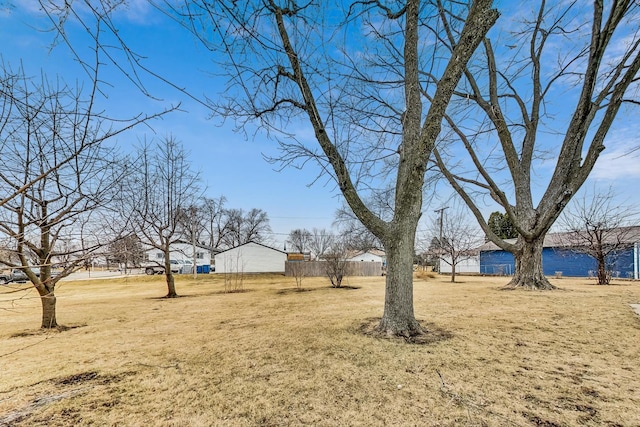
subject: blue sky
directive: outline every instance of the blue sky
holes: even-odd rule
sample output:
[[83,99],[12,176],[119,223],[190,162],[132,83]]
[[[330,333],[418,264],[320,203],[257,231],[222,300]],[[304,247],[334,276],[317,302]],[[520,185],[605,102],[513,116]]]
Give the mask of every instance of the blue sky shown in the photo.
[[[322,179],[310,186],[319,172],[311,163],[303,169],[288,168],[278,173],[262,156],[277,155],[276,144],[262,133],[249,132],[246,136],[233,131],[233,123],[223,123],[219,117],[209,117],[210,111],[169,86],[151,78],[144,78],[148,89],[157,99],[146,98],[112,66],[106,65],[102,77],[109,85],[103,86],[108,98],[102,100],[104,107],[110,115],[123,118],[142,112],[151,113],[180,102],[183,112],[176,112],[152,123],[156,136],[161,137],[170,133],[177,137],[191,154],[192,165],[200,172],[209,197],[226,196],[227,207],[244,209],[259,208],[265,210],[270,218],[275,240],[281,242],[293,228],[330,228],[341,199],[332,182]],[[168,79],[184,86],[195,95],[215,96],[224,89],[224,81],[207,74],[215,69],[209,52],[204,51],[190,36],[149,6],[146,0],[129,1],[129,8],[120,12],[117,22],[122,35],[134,50],[146,57],[145,64]],[[50,49],[54,34],[38,31],[49,25],[33,0],[20,0],[15,8],[0,11],[0,51],[3,61],[15,67],[22,61],[28,74],[38,75],[43,68],[50,78],[60,75],[69,83],[84,75],[65,45],[60,45]],[[636,119],[637,111],[624,109],[608,138],[616,143],[604,152],[585,188],[592,189],[594,184],[603,189],[611,187],[618,193],[621,202],[640,206],[640,194],[635,188],[640,179],[640,160],[638,153],[627,155],[630,150],[639,146],[640,122]],[[130,146],[150,130],[142,128],[117,140],[122,147]],[[447,201],[442,200],[425,207],[422,230],[430,225],[434,210]],[[71,26],[68,33],[80,50],[87,42],[81,29]],[[446,186],[440,185],[440,191],[448,193]],[[488,207],[487,212],[498,209]]]
[[[276,144],[260,133],[235,133],[233,123],[223,123],[220,118],[210,117],[210,111],[172,88],[151,78],[146,78],[147,87],[159,101],[144,96],[112,66],[106,65],[101,77],[114,87],[104,86],[107,97],[101,101],[111,116],[125,118],[141,112],[150,113],[180,103],[182,111],[172,113],[151,123],[158,138],[171,133],[181,141],[188,152],[195,170],[199,171],[209,197],[226,196],[228,208],[260,208],[268,213],[275,240],[282,241],[291,230],[297,228],[330,228],[334,219],[334,213],[341,203],[333,184],[323,179],[311,185],[319,171],[311,166],[302,170],[291,168],[278,172],[277,167],[264,160],[263,155],[276,155]],[[223,82],[204,74],[212,67],[208,56],[186,33],[146,6],[146,2],[133,2],[126,18],[121,15],[123,37],[130,41],[133,49],[148,57],[145,64],[169,79],[184,85],[197,96],[205,94],[212,96],[219,92]],[[71,84],[75,78],[82,78],[83,73],[66,46],[60,45],[50,50],[54,35],[38,31],[48,24],[33,2],[27,1],[12,10],[0,12],[0,41],[2,60],[15,68],[22,63],[29,75],[37,76],[42,68],[50,79],[60,75]],[[125,148],[132,145],[145,134],[154,135],[145,127],[118,139],[118,144]],[[80,37],[82,32],[70,30],[69,35],[76,37],[80,50],[86,41]]]

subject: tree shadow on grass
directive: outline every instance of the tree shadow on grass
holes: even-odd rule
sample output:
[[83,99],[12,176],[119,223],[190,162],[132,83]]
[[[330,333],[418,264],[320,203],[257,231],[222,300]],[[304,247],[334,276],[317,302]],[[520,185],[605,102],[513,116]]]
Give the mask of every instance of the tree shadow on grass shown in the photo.
[[226,295],[239,294],[252,292],[255,290],[253,289],[241,289],[239,290],[220,290],[208,292],[192,294],[187,296],[194,297],[214,296],[217,295]]
[[276,293],[279,295],[284,295],[291,294],[308,292],[324,290],[355,290],[361,288],[357,286],[343,286],[339,287],[325,286],[324,287],[312,288],[286,288],[277,290]]
[[152,300],[162,301],[169,300],[176,300],[189,297],[192,295],[180,295],[172,296],[170,297],[165,295],[165,296],[150,297],[147,299]]
[[397,336],[391,336],[383,332],[377,330],[377,327],[380,322],[381,318],[367,318],[357,329],[358,332],[368,337],[395,342],[419,345],[429,345],[448,340],[455,336],[451,332],[439,327],[433,323],[418,320],[422,328],[425,332],[421,335],[405,337]]
[[276,291],[277,296],[278,295],[285,295],[299,293],[304,293],[313,291],[316,289],[306,288],[284,288]]
[[10,338],[15,338],[37,336],[44,335],[53,332],[64,332],[70,330],[87,326],[86,322],[81,324],[61,325],[56,326],[58,327],[48,329],[44,328],[34,329],[16,333],[10,335]]

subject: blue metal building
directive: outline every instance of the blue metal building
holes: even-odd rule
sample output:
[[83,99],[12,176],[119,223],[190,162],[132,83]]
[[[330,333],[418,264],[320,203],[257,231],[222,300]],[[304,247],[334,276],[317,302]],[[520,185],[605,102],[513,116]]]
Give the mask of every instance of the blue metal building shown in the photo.
[[[557,234],[551,233],[545,239],[542,257],[544,274],[549,276],[558,275],[574,277],[591,277],[596,274],[597,263],[594,258],[586,254],[574,251],[561,244]],[[515,263],[514,256],[510,253],[500,249],[495,244],[488,242],[480,248],[480,274],[511,275],[515,270]],[[635,243],[631,243],[629,248],[613,257],[611,270],[614,277],[640,279],[640,238],[636,237],[638,239]]]

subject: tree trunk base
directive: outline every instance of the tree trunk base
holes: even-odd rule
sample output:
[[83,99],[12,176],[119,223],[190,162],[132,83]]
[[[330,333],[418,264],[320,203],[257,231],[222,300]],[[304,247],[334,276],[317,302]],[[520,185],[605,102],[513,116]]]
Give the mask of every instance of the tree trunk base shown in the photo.
[[544,236],[541,236],[532,242],[519,241],[522,245],[521,250],[515,253],[515,270],[513,278],[504,288],[509,289],[544,290],[552,290],[557,289],[556,286],[552,285],[544,274],[542,259]]
[[391,337],[400,337],[409,338],[419,336],[425,334],[426,331],[422,328],[418,321],[414,319],[406,319],[402,321],[393,320],[392,321],[383,317],[378,325],[375,329],[376,332]]
[[545,277],[541,278],[530,278],[526,279],[521,277],[515,277],[507,284],[502,288],[504,289],[511,290],[515,289],[536,290],[554,290],[558,288],[550,283]]

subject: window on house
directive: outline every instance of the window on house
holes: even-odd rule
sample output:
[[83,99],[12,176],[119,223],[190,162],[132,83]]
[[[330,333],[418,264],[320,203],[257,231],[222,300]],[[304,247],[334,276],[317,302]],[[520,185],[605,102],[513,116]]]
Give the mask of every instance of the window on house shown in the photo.
[[161,259],[163,258],[163,254],[161,253],[157,253],[156,256],[157,259]]
[[204,257],[204,253],[202,252],[197,252],[196,254],[196,258],[199,259],[203,259]]

